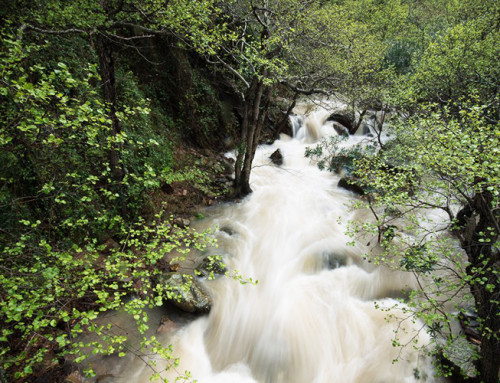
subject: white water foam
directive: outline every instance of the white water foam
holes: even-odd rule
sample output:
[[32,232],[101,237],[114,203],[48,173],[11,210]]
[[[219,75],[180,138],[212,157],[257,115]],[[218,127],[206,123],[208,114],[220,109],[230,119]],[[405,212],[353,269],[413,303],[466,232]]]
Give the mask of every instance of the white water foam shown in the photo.
[[[241,202],[224,207],[203,223],[208,226],[230,227],[234,235],[221,231],[217,233],[224,253],[232,254],[224,260],[230,269],[236,269],[260,282],[256,285],[242,285],[228,277],[205,283],[215,302],[209,315],[193,322],[166,341],[171,341],[180,360],[180,365],[162,375],[172,381],[187,369],[199,383],[370,383],[435,382],[428,361],[412,348],[411,341],[415,339],[424,346],[429,340],[421,324],[406,320],[402,310],[392,310],[393,319],[387,319],[388,313],[375,307],[375,301],[381,306],[391,307],[398,302],[390,297],[410,282],[404,274],[374,267],[362,260],[361,254],[368,250],[361,245],[348,246],[345,223],[354,216],[347,206],[354,196],[346,191],[337,187],[338,177],[321,171],[304,156],[305,148],[325,134],[335,134],[333,128],[324,125],[327,115],[322,109],[295,122],[295,139],[284,137],[273,144],[259,147],[255,157],[251,180],[252,194]],[[147,382],[151,371],[144,367],[139,371],[131,365],[119,375],[128,377],[120,381]],[[279,148],[285,158],[282,166],[273,165],[268,156]],[[403,348],[393,347],[394,331],[398,331],[400,343],[409,345]],[[329,269],[328,264],[342,267]]]

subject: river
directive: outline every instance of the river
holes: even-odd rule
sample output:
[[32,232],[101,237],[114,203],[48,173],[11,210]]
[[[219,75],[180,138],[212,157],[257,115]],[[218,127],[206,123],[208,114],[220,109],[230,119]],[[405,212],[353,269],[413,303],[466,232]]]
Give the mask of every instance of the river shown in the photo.
[[[162,375],[172,381],[186,370],[200,383],[370,383],[435,382],[430,365],[424,353],[414,350],[412,340],[418,340],[418,345],[426,345],[428,337],[420,323],[414,323],[401,311],[394,309],[388,312],[380,308],[393,306],[401,289],[412,282],[406,274],[374,266],[361,256],[370,250],[361,243],[349,245],[350,238],[345,235],[347,222],[352,219],[368,219],[364,215],[349,208],[350,203],[356,196],[338,186],[339,176],[318,169],[309,159],[304,157],[305,149],[320,137],[337,134],[331,124],[324,124],[327,111],[318,107],[302,118],[302,124],[297,124],[294,139],[284,135],[271,145],[263,145],[258,148],[251,176],[252,194],[240,202],[217,207],[209,212],[201,227],[215,227],[221,253],[226,255],[225,262],[230,270],[237,270],[247,277],[258,280],[257,284],[242,284],[230,278],[222,278],[204,283],[215,301],[209,315],[197,319],[165,337],[163,341],[172,343],[181,364]],[[115,373],[119,382],[148,382],[151,370],[140,361],[125,358]],[[281,151],[284,161],[282,166],[274,165],[268,157],[277,149]],[[396,333],[405,347],[394,347],[392,341]],[[351,136],[348,143],[359,142],[367,137]]]

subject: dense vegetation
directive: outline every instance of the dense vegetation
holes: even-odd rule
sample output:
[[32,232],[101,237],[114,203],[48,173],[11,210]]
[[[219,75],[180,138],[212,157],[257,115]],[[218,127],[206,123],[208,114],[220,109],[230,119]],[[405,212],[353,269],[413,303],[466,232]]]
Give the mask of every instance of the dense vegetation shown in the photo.
[[[497,383],[499,379],[500,353],[500,150],[499,47],[500,27],[498,19],[500,9],[497,3],[488,1],[452,2],[409,2],[404,32],[388,44],[384,61],[391,63],[397,74],[380,99],[384,106],[376,124],[377,135],[370,146],[339,149],[337,138],[309,150],[306,155],[319,158],[319,165],[333,171],[346,170],[350,175],[350,181],[363,188],[367,195],[356,206],[373,212],[374,223],[353,224],[351,234],[380,245],[381,253],[372,257],[373,261],[413,273],[421,288],[409,292],[405,300],[412,308],[408,313],[424,321],[435,343],[433,350],[440,371],[456,380]],[[385,129],[389,135],[388,141],[382,138]],[[390,125],[384,124],[390,111]],[[462,331],[455,330],[458,323],[462,325]],[[396,335],[395,344],[400,346]]]
[[[184,144],[220,150],[223,142],[237,141],[234,195],[243,196],[251,192],[249,181],[253,154],[267,125],[282,125],[299,95],[343,95],[354,112],[373,108],[392,113],[393,140],[388,143],[377,140],[374,151],[355,151],[350,167],[363,187],[372,192],[367,203],[377,217],[374,225],[362,228],[374,232],[384,249],[379,261],[401,260],[392,264],[433,281],[435,291],[413,292],[408,300],[439,342],[438,353],[446,361],[457,335],[445,329],[454,318],[440,310],[443,302],[463,291],[463,300],[456,303],[456,317],[471,312],[479,319],[478,381],[497,383],[500,362],[499,185],[499,33],[500,7],[495,0],[261,0],[200,1],[112,0],[67,2],[54,0],[10,2],[0,10],[1,29],[0,136],[0,319],[0,375],[21,381],[42,373],[50,358],[60,361],[69,353],[82,360],[81,345],[73,341],[84,331],[95,331],[107,342],[92,347],[103,353],[125,352],[125,340],[91,324],[98,313],[120,308],[132,313],[143,331],[147,322],[144,307],[158,305],[173,292],[152,283],[166,252],[204,246],[205,238],[175,227],[155,199],[159,189],[176,181],[188,182],[207,193],[214,193],[203,186],[213,169],[202,169],[179,155]],[[460,252],[450,237],[440,236],[432,229],[420,242],[402,241],[398,231],[419,231],[421,219],[416,210],[435,207],[446,212],[446,228],[460,241]],[[454,279],[444,280],[437,270],[445,268],[455,273]],[[169,358],[168,350],[155,343],[154,339],[144,339]],[[402,217],[413,223],[404,229],[393,222]],[[279,109],[277,99],[290,101]]]

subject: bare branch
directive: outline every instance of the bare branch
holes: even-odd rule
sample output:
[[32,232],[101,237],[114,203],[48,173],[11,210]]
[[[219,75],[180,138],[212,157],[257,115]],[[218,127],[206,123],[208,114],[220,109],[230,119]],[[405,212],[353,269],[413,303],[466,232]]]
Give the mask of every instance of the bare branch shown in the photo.
[[306,89],[299,88],[299,87],[293,84],[292,84],[285,80],[283,80],[279,83],[287,87],[297,93],[303,94],[304,95],[321,94],[329,96],[329,93],[323,89],[316,88]]
[[125,37],[113,34],[109,34],[109,36],[119,40],[128,41],[142,39],[155,37],[155,35],[153,34],[141,35],[139,36]]
[[[242,81],[246,88],[250,88],[250,85],[246,79],[235,69],[225,61],[223,60],[218,56],[216,56],[217,60],[217,62],[221,64],[229,70],[235,75]],[[212,64],[218,64],[215,62],[207,61]]]
[[46,29],[40,28],[30,24],[25,24],[20,27],[21,32],[27,29],[29,29],[38,32],[48,34],[60,35],[77,33],[78,34],[85,34],[86,32],[87,31],[81,29],[75,28],[66,29],[62,30],[56,30]]

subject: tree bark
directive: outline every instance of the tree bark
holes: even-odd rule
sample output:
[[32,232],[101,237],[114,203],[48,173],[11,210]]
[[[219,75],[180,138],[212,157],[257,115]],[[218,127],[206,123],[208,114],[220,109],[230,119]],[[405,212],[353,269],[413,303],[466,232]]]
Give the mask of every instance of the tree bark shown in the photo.
[[[102,81],[103,98],[108,108],[108,115],[111,121],[112,127],[112,138],[121,132],[121,125],[116,113],[117,105],[115,79],[115,71],[113,53],[113,48],[110,42],[106,37],[104,33],[100,33],[96,38],[95,42],[99,64],[99,71]],[[112,142],[108,155],[111,170],[116,181],[120,182],[123,178],[124,174],[123,168],[120,164],[119,157],[118,145]]]
[[244,108],[244,113],[240,131],[240,144],[238,150],[238,154],[235,166],[234,197],[243,197],[251,193],[250,180],[251,168],[267,113],[273,87],[265,85],[263,81],[255,77],[248,91]]
[[[479,381],[485,383],[499,383],[500,357],[500,256],[498,250],[494,251],[493,244],[499,239],[498,224],[498,218],[494,214],[492,204],[494,199],[492,192],[484,188],[474,196],[472,206],[468,207],[468,212],[462,240],[462,246],[466,252],[470,263],[467,269],[467,274],[473,278],[470,287],[475,301],[475,305],[480,323],[481,345],[479,351],[480,357],[475,366],[479,372]],[[476,278],[483,278],[480,282]]]
[[124,178],[125,173],[123,164],[120,160],[120,144],[116,142],[115,138],[122,132],[121,124],[116,112],[117,110],[117,103],[115,79],[115,65],[113,55],[113,47],[105,32],[100,31],[95,40],[95,44],[98,57],[98,68],[102,83],[103,98],[108,110],[108,116],[111,121],[111,141],[108,153],[108,159],[113,179],[115,184],[113,188],[119,195],[121,213],[124,217],[127,213],[126,198],[122,182]]

